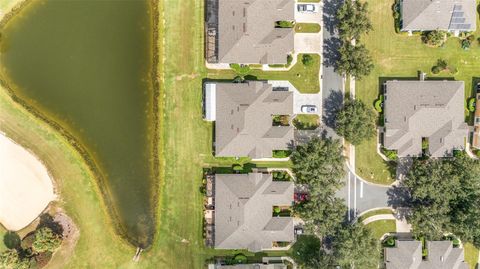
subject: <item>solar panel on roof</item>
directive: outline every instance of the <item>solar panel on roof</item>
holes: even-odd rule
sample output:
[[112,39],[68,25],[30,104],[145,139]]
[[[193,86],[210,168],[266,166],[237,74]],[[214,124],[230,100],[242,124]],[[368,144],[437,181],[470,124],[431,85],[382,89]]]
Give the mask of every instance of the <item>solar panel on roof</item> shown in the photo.
[[458,11],[462,10],[462,5],[454,5],[454,11]]
[[467,20],[464,18],[452,18],[451,22],[452,24],[459,23],[463,23]]
[[462,17],[464,16],[464,12],[460,11],[456,11],[452,13],[452,17],[455,17],[453,18],[458,17]]

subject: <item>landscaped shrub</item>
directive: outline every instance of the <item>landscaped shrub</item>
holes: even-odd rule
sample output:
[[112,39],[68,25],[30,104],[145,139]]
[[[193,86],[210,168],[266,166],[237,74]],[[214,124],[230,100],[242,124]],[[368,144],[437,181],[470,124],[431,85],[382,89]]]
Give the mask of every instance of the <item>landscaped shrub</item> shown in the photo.
[[295,22],[293,21],[276,21],[275,26],[278,28],[293,28],[295,24]]
[[461,45],[462,49],[467,50],[469,49],[471,45],[471,41],[468,39],[464,39],[461,41]]
[[272,118],[272,125],[275,126],[289,126],[290,118],[288,115],[274,115]]
[[237,76],[233,79],[233,83],[241,83],[245,80],[243,76]]
[[433,66],[431,70],[433,74],[438,74],[443,70],[438,66]]
[[422,37],[422,41],[426,44],[434,47],[438,47],[442,45],[443,45],[446,36],[445,32],[441,31],[435,31],[437,30],[434,31],[424,32]]
[[232,167],[233,170],[237,172],[241,171],[243,170],[243,166],[240,164],[234,164]]
[[247,258],[244,254],[240,253],[234,256],[234,259],[233,259],[236,264],[243,264],[247,263]]
[[374,102],[374,106],[375,110],[379,113],[382,113],[383,112],[383,108],[384,96],[385,95],[381,94],[378,99]]
[[290,181],[291,179],[290,175],[285,171],[276,171],[272,172],[273,181]]
[[398,155],[396,150],[389,150],[385,148],[382,148],[382,153],[390,160],[394,161],[398,160]]
[[395,243],[396,237],[394,236],[388,236],[383,240],[382,245],[385,247],[395,247]]
[[287,150],[273,150],[272,155],[273,158],[286,158],[290,156],[292,152],[293,151]]
[[302,57],[302,63],[306,66],[310,66],[312,65],[314,61],[313,57],[309,54],[304,54]]
[[395,31],[396,33],[400,33],[401,23],[400,4],[398,0],[396,0],[392,7],[394,22]]
[[468,111],[473,113],[474,111],[475,113],[475,108],[476,104],[475,103],[476,99],[472,97],[468,99],[467,105],[467,109]]
[[279,214],[281,211],[280,207],[276,206],[274,206],[273,209],[274,213]]
[[288,54],[287,57],[287,63],[285,67],[289,67],[293,61],[293,56],[290,54]]

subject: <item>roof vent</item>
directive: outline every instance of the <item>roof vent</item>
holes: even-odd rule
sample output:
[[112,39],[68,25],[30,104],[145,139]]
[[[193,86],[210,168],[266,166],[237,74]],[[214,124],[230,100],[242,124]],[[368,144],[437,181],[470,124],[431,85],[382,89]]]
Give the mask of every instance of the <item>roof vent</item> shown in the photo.
[[444,262],[444,256],[442,256],[444,255],[440,256],[440,261],[443,262]]

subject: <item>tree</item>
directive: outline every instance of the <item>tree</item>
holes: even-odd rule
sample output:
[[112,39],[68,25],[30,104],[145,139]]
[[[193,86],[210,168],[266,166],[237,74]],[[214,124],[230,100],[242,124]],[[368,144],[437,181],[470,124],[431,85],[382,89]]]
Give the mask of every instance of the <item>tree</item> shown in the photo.
[[32,247],[33,251],[37,253],[49,251],[49,252],[53,252],[59,247],[61,243],[61,239],[59,235],[55,234],[50,228],[46,227],[42,227],[42,228],[36,230],[35,233],[35,239],[32,245]]
[[407,215],[407,219],[417,234],[424,234],[427,238],[435,240],[441,239],[444,233],[450,232],[456,234],[464,241],[474,243],[477,247],[480,246],[480,209],[478,205],[480,201],[480,165],[477,161],[470,158],[463,152],[458,152],[453,159],[445,160],[431,159],[424,161],[416,161],[403,184],[407,188],[410,198],[411,213]]
[[342,179],[345,175],[343,148],[339,141],[328,138],[322,139],[314,138],[307,143],[302,145],[298,145],[296,149],[291,155],[291,159],[293,163],[292,169],[296,177],[296,182],[300,184],[305,184],[310,185],[312,189],[318,189],[327,194],[334,194],[342,185]]
[[313,63],[313,57],[309,54],[304,54],[302,57],[302,63],[306,66],[311,66]]
[[372,109],[367,106],[361,101],[354,99],[347,99],[342,109],[337,113],[336,118],[335,128],[337,133],[342,136],[353,145],[357,145],[366,139],[374,136],[375,132],[376,125],[375,120],[375,115]]
[[435,47],[441,46],[444,43],[446,34],[444,33],[446,32],[441,31],[433,30],[435,31],[424,32],[422,38],[423,42],[428,45]]
[[16,249],[8,249],[0,254],[0,268],[3,269],[26,269],[30,267],[30,259],[28,258],[22,258]]
[[369,75],[373,68],[374,67],[373,62],[368,50],[366,49],[364,45],[353,45],[349,42],[343,42],[342,46],[339,48],[339,52],[340,56],[336,63],[336,71],[342,74],[346,74],[354,76],[356,79],[360,79],[365,76]]
[[378,240],[374,238],[370,230],[362,224],[357,222],[358,223],[344,225],[338,230],[336,235],[332,241],[333,256],[335,264],[340,266],[340,268],[354,268],[358,269],[369,268],[377,268],[380,257],[379,245]]
[[344,221],[347,210],[343,200],[332,195],[319,194],[318,190],[313,190],[310,194],[310,199],[306,202],[294,205],[293,211],[305,222],[305,230],[309,233],[321,238],[330,236],[334,234],[338,226]]
[[359,1],[346,0],[337,13],[337,19],[339,20],[338,27],[341,37],[346,40],[349,41],[353,39],[359,39],[361,35],[367,33],[372,30],[372,26],[370,21],[368,17],[368,2],[363,3]]

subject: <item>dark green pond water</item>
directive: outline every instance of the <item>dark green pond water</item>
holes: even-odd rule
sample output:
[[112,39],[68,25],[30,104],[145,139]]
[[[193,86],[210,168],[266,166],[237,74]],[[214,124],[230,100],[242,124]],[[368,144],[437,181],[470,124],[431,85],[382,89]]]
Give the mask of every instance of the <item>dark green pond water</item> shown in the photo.
[[120,1],[84,0],[33,0],[1,29],[1,63],[3,76],[8,80],[15,93],[42,112],[62,124],[80,141],[95,160],[104,176],[110,194],[106,201],[113,203],[130,241],[145,246],[150,244],[154,229],[154,221],[152,199],[154,184],[151,171],[151,137],[154,131],[148,126],[151,114],[152,85],[149,75],[152,60],[150,7],[147,1],[138,0]]

